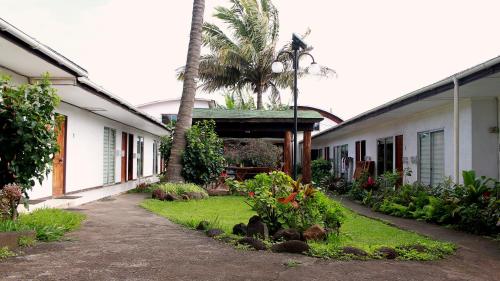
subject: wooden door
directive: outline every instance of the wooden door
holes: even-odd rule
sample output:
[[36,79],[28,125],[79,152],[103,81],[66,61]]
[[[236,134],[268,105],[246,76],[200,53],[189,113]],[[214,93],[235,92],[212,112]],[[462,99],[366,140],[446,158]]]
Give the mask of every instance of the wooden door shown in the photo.
[[397,171],[400,173],[401,177],[399,184],[402,184],[403,170],[403,150],[404,146],[403,141],[403,135],[399,135],[395,137],[395,163],[396,172]]
[[127,154],[128,147],[127,143],[128,137],[127,133],[123,132],[122,133],[122,139],[121,158],[121,182],[123,183],[127,181],[127,164],[128,156],[127,158],[128,152]]
[[66,143],[67,121],[67,117],[63,115],[57,115],[56,117],[58,121],[57,136],[57,141],[59,148],[59,152],[54,155],[53,162],[53,180],[52,193],[53,197],[59,197],[65,194],[65,185],[66,151]]
[[134,140],[134,136],[133,134],[129,134],[128,147],[128,180],[133,180],[133,154]]

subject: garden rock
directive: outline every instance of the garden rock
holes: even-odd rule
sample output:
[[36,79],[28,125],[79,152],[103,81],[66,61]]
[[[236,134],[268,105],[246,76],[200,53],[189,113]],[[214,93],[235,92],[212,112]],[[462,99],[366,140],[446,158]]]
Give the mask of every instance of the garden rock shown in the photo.
[[238,239],[238,244],[242,244],[251,246],[256,250],[265,250],[267,249],[264,243],[260,240],[253,237],[246,237],[239,240]]
[[163,190],[159,189],[155,189],[152,193],[152,198],[155,199],[161,200],[165,200],[166,194]]
[[388,247],[380,247],[375,253],[380,256],[387,259],[395,259],[398,255],[395,249]]
[[205,197],[205,195],[203,193],[199,192],[188,192],[184,194],[189,197],[191,199],[197,200],[204,199]]
[[207,191],[210,197],[211,196],[223,196],[230,195],[230,191],[226,189],[209,189]]
[[214,237],[219,236],[225,233],[224,232],[224,231],[220,229],[214,228],[215,229],[211,229],[207,230],[206,235],[209,237]]
[[263,222],[259,216],[254,216],[252,217],[251,217],[247,226],[247,236],[250,237],[258,237],[262,239],[267,240],[269,237],[269,233],[267,225]]
[[180,199],[177,195],[169,193],[167,193],[164,198],[164,200],[169,201],[176,201]]
[[303,253],[309,251],[309,247],[308,244],[303,241],[297,240],[289,240],[291,241],[286,241],[281,243],[275,244],[270,249],[274,252],[278,252],[278,253],[282,252],[293,253]]
[[299,231],[295,229],[291,228],[287,228],[289,229],[281,229],[276,232],[272,237],[274,241],[282,240],[286,241],[293,240],[301,240],[301,235]]
[[209,222],[207,221],[200,221],[200,222],[196,228],[198,230],[208,230],[209,226]]
[[346,255],[353,255],[359,257],[364,257],[368,256],[368,253],[365,251],[361,249],[355,247],[347,246],[342,249],[342,253]]
[[235,235],[241,235],[243,236],[247,235],[247,226],[243,223],[239,223],[239,224],[234,225],[232,233]]
[[315,241],[324,240],[326,236],[326,232],[324,228],[317,224],[310,227],[306,230],[303,233],[303,239],[307,241],[312,240],[317,240]]
[[181,195],[182,200],[184,200],[189,201],[190,199],[190,197],[188,195],[184,194]]

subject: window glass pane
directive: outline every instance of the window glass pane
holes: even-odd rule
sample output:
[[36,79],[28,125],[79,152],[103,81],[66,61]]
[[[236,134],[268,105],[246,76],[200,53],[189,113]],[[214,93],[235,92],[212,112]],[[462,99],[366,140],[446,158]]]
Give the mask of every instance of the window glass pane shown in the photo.
[[385,151],[386,151],[385,155],[385,159],[384,172],[391,171],[395,170],[394,169],[393,162],[394,147],[393,144],[393,138],[391,137],[385,139]]
[[445,132],[441,131],[431,133],[432,152],[431,167],[432,175],[431,182],[432,186],[443,182],[444,176],[444,133]]
[[379,175],[383,174],[384,170],[384,166],[385,150],[385,140],[381,139],[382,140],[377,140],[377,175]]
[[426,132],[427,133],[420,133],[419,136],[419,174],[421,184],[430,185],[431,183],[431,140],[430,133]]

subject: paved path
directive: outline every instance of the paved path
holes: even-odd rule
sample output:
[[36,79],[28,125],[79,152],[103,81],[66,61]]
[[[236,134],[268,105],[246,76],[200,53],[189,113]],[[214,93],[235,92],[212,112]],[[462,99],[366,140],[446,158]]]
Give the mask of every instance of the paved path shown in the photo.
[[[470,264],[471,258],[463,248],[457,254],[439,262],[403,262],[379,260],[375,261],[329,261],[298,255],[276,254],[268,252],[241,251],[207,237],[198,232],[186,229],[148,212],[136,206],[145,196],[138,194],[127,194],[116,197],[111,201],[102,201],[84,205],[81,210],[89,217],[81,229],[68,235],[71,241],[52,243],[42,243],[37,246],[27,250],[25,255],[0,262],[0,280],[239,280],[421,280],[499,280],[500,261],[498,253],[498,244],[491,243],[493,256],[476,253],[475,258],[488,261],[481,266]],[[300,261],[300,265],[294,268],[290,268],[284,265],[290,259]],[[480,238],[474,238],[482,243],[486,243]]]

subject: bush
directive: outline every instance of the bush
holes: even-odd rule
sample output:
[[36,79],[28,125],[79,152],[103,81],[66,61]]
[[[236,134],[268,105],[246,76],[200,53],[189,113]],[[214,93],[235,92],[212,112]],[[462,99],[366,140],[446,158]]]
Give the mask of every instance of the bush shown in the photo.
[[183,166],[182,175],[185,180],[200,185],[205,186],[217,180],[224,168],[223,145],[223,141],[217,135],[215,131],[215,124],[214,120],[198,122],[189,129],[186,134],[187,143],[182,158]]
[[239,166],[241,164],[248,167],[265,167],[278,168],[280,164],[282,155],[282,149],[273,144],[260,139],[248,139],[243,141],[235,143],[227,143],[224,152],[224,156],[227,162],[233,165]]
[[203,194],[204,197],[208,197],[208,194],[205,189],[202,188],[194,184],[188,183],[160,183],[162,184],[157,184],[152,186],[151,188],[154,189],[159,189],[165,192],[166,193],[173,194],[181,196],[187,193],[194,192]]
[[160,150],[161,159],[163,159],[165,168],[168,164],[168,162],[170,157],[173,140],[173,134],[169,134],[171,135],[162,136],[160,141],[159,152]]
[[14,220],[17,219],[18,212],[17,211],[17,207],[22,197],[22,190],[20,186],[15,184],[6,184],[0,191],[0,219],[10,219]]
[[309,184],[303,185],[298,181],[294,181],[287,175],[281,172],[273,172],[269,174],[257,174],[254,179],[248,180],[243,183],[242,187],[248,194],[248,203],[257,213],[268,226],[272,233],[282,227],[287,227],[294,228],[298,230],[304,230],[313,225],[318,224],[324,227],[335,229],[339,227],[343,217],[340,207],[337,203],[329,199],[322,193],[314,188]]
[[311,164],[312,176],[312,181],[317,184],[321,182],[321,180],[322,180],[330,175],[331,175],[330,170],[332,169],[332,165],[330,161],[323,159],[316,159],[318,160],[313,160]]

